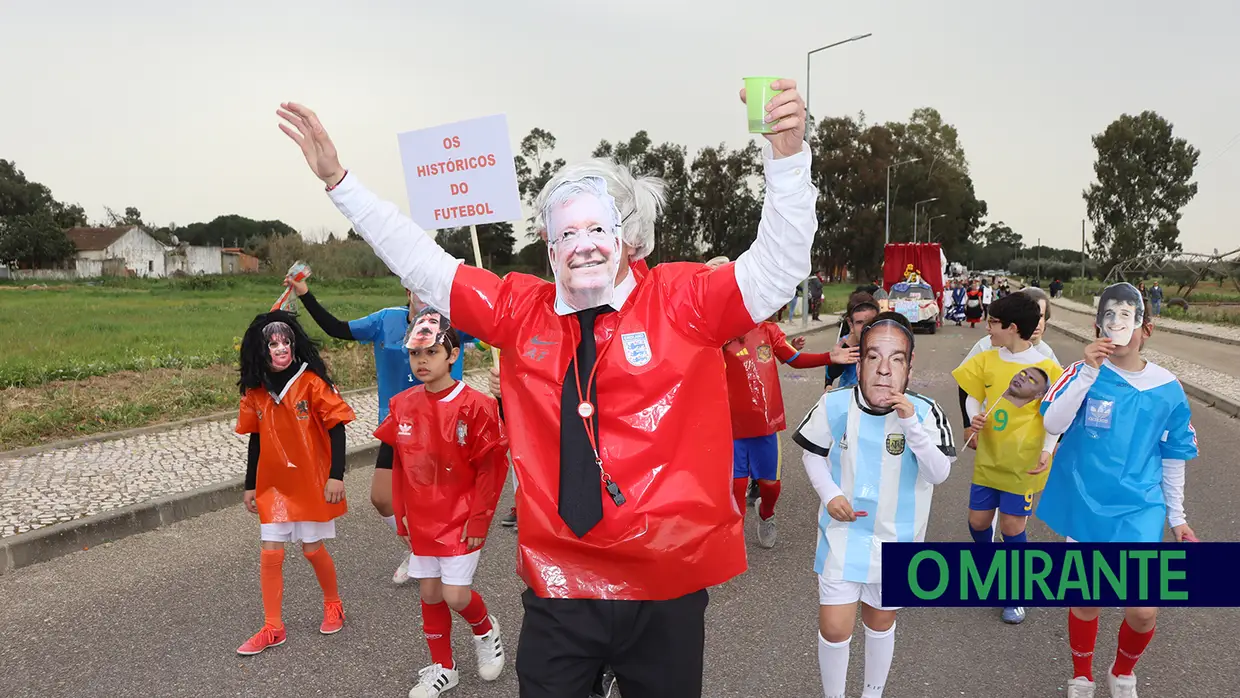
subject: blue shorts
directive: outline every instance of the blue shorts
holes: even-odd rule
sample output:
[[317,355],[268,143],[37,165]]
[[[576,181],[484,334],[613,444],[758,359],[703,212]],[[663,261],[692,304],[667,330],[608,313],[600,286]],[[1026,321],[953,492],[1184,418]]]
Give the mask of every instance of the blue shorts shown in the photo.
[[970,510],[977,511],[986,511],[998,508],[1001,513],[1016,516],[1028,516],[1032,515],[1035,493],[1031,492],[1024,495],[1014,494],[974,483],[970,490]]
[[733,478],[748,477],[757,480],[766,480],[779,481],[781,474],[781,451],[777,433],[765,436],[733,440],[734,456]]

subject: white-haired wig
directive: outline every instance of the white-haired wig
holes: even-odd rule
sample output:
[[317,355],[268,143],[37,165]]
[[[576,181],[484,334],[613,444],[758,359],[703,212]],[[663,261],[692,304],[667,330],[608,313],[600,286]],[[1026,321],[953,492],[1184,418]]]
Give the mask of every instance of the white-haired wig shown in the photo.
[[537,211],[535,223],[539,234],[546,240],[548,203],[552,193],[565,182],[590,178],[599,178],[605,183],[607,192],[613,200],[621,220],[623,242],[633,250],[629,260],[635,261],[645,258],[653,251],[655,240],[654,224],[665,202],[665,184],[662,179],[648,176],[634,177],[628,168],[610,159],[593,159],[584,162],[566,166],[559,170],[543,188],[533,205]]

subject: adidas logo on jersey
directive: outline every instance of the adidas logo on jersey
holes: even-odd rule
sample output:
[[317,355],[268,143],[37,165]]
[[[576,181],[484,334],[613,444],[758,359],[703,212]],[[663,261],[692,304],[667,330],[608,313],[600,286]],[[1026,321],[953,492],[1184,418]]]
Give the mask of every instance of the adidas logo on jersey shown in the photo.
[[407,423],[400,423],[398,426],[398,436],[410,436],[411,434],[412,428],[411,424]]

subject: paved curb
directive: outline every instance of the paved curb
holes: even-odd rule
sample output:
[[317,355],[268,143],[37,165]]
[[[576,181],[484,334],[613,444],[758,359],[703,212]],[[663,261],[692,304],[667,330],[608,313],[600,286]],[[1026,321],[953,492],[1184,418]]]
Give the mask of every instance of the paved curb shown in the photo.
[[[237,478],[182,493],[173,494],[86,517],[44,527],[0,539],[0,577],[18,569],[139,533],[151,531],[166,525],[232,506],[240,506],[245,478]],[[346,470],[364,466],[372,466],[378,443],[350,449],[346,456]]]
[[[119,431],[105,432],[83,437],[79,437],[46,443],[34,446],[0,452],[0,460],[24,457],[47,451],[71,448],[94,443],[101,443],[131,437],[175,429],[195,424],[236,418],[238,410],[232,410],[170,422],[166,422]],[[344,391],[340,394],[347,398],[358,394],[373,393],[376,389],[376,385],[366,388]]]
[[[1232,417],[1240,417],[1240,406],[1237,402],[1190,382],[1180,379],[1181,384],[1187,394]],[[1062,327],[1051,322],[1047,325],[1055,330],[1076,340],[1088,344],[1093,342],[1094,338],[1085,335]]]

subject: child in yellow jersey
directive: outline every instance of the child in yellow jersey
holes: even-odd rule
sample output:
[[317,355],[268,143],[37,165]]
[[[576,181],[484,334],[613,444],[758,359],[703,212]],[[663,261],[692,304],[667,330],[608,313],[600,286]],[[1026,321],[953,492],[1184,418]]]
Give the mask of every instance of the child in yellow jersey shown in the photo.
[[[1034,497],[1045,485],[1050,460],[1057,438],[1046,434],[1040,412],[1040,402],[1050,384],[1057,380],[1063,369],[1034,349],[1030,340],[1042,319],[1039,303],[1027,294],[1012,294],[991,303],[988,329],[993,347],[968,359],[952,373],[960,387],[968,396],[966,404],[970,424],[965,443],[977,449],[970,498],[969,528],[973,540],[981,545],[993,543],[992,523],[997,509],[1004,543],[1025,543],[1027,518],[1032,514]],[[1020,606],[1003,609],[1003,622],[1021,623],[1026,613]]]

